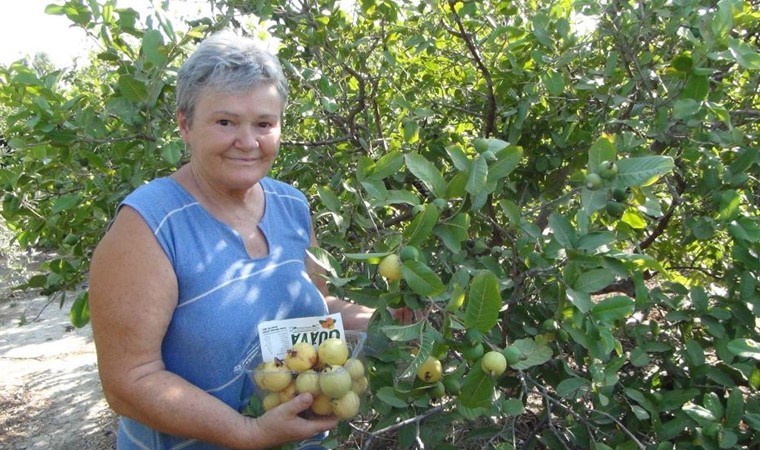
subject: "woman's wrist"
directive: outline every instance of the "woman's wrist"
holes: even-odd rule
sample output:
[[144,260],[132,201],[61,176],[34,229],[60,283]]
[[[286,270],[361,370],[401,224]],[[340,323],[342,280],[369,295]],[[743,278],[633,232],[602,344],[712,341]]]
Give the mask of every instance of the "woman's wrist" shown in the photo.
[[259,420],[256,418],[241,415],[241,424],[234,430],[236,430],[233,448],[243,450],[248,450],[263,449],[271,447],[271,443],[267,442],[266,433],[263,432]]

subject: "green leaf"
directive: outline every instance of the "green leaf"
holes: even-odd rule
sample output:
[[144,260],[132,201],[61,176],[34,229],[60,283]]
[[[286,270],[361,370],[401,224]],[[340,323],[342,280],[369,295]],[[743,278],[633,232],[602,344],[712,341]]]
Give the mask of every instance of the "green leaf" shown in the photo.
[[643,408],[637,405],[631,405],[631,409],[637,419],[644,421],[649,420],[650,416],[650,414]]
[[317,186],[317,193],[322,203],[328,210],[336,213],[340,213],[343,209],[343,205],[337,195],[327,186]]
[[476,328],[483,332],[487,332],[496,324],[502,304],[497,277],[493,273],[486,271],[482,271],[475,276],[470,284],[467,300],[464,321],[467,329]]
[[405,119],[403,122],[403,129],[404,139],[407,144],[413,144],[419,141],[419,133],[420,127],[418,123],[414,120],[410,119]]
[[760,226],[757,219],[758,218],[742,217],[731,222],[728,226],[729,232],[735,239],[755,243],[760,242]]
[[616,295],[614,296],[605,298],[595,305],[591,312],[592,315],[598,320],[602,322],[611,323],[617,320],[623,319],[633,314],[634,306],[634,300],[626,295]]
[[733,388],[728,397],[725,418],[725,423],[726,427],[731,428],[738,426],[744,413],[744,403],[743,396],[739,388]]
[[393,407],[403,409],[409,406],[405,400],[398,397],[393,387],[389,386],[384,386],[379,389],[375,392],[375,396],[383,402]]
[[577,291],[573,289],[569,288],[566,291],[566,296],[569,301],[582,313],[587,313],[593,306],[593,302],[592,302],[589,294],[581,291]]
[[543,83],[550,95],[557,96],[563,93],[565,86],[564,80],[561,74],[555,71],[552,70],[545,72],[541,75],[542,84]]
[[756,431],[760,431],[760,414],[756,413],[745,413],[743,417],[746,422]]
[[728,350],[735,355],[742,357],[752,358],[756,360],[760,360],[760,343],[752,339],[746,338],[742,338],[738,339],[734,339],[728,343]]
[[398,151],[391,151],[383,156],[375,162],[373,170],[367,178],[369,180],[375,181],[384,179],[392,176],[398,173],[403,166],[404,162],[403,154]]
[[606,161],[613,161],[617,159],[617,153],[615,145],[615,135],[605,134],[601,136],[593,143],[588,152],[588,172],[592,173],[596,173],[601,162]]
[[73,208],[78,205],[81,200],[79,194],[66,194],[56,199],[51,209],[51,213],[57,213],[69,210]]
[[696,114],[700,109],[701,105],[698,101],[691,98],[685,98],[683,99],[678,99],[673,105],[673,117],[676,119],[685,119]]
[[690,339],[686,339],[685,342],[686,358],[690,365],[697,367],[705,364],[705,360],[704,351],[700,344],[696,340]]
[[567,249],[572,249],[576,246],[578,239],[575,229],[569,220],[565,216],[555,213],[553,213],[549,216],[548,223],[553,232],[555,238],[560,245]]
[[642,392],[632,388],[625,388],[624,391],[627,397],[631,399],[636,402],[648,411],[652,412],[656,412],[657,408],[655,404],[646,396]]
[[719,419],[723,418],[724,412],[724,408],[718,396],[715,392],[708,392],[704,394],[703,402],[703,406],[711,412],[713,416]]
[[452,145],[445,148],[455,168],[461,172],[466,172],[470,170],[471,161],[460,147],[455,145]]
[[615,180],[615,186],[619,188],[625,188],[631,186],[645,186],[653,183],[660,176],[671,171],[675,165],[672,157],[658,156],[649,156],[625,158],[618,161],[618,174]]
[[525,408],[523,403],[520,399],[514,398],[510,398],[504,400],[501,404],[502,409],[502,413],[506,416],[517,416],[525,412]]
[[633,366],[638,367],[643,367],[648,365],[651,361],[647,353],[640,347],[635,347],[637,348],[632,349],[630,355],[630,361]]
[[393,252],[374,252],[372,253],[344,253],[343,256],[348,259],[358,261],[365,261],[372,264],[377,264],[386,256],[387,256]]
[[488,176],[488,167],[486,159],[481,155],[477,155],[473,161],[470,170],[466,186],[466,191],[473,195],[480,193],[486,185]]
[[687,403],[681,408],[687,415],[698,423],[703,426],[712,422],[715,422],[717,419],[709,410],[701,406],[691,403]]
[[387,189],[384,182],[381,180],[365,180],[360,183],[369,196],[373,201],[378,201],[383,202],[387,197]]
[[760,53],[743,41],[734,38],[730,38],[728,44],[730,54],[738,64],[747,69],[752,70],[760,70]]
[[440,214],[436,206],[430,204],[425,207],[424,211],[416,215],[410,224],[404,229],[403,234],[406,241],[407,245],[415,246],[419,245],[432,235],[433,230],[438,221],[439,215]]
[[90,319],[90,312],[88,298],[89,298],[88,291],[83,291],[78,294],[69,312],[69,317],[71,322],[75,327],[80,328],[86,325]]
[[127,74],[119,76],[118,83],[119,90],[124,98],[133,103],[139,103],[147,100],[148,96],[147,89],[144,82],[138,80]]
[[405,155],[406,165],[410,172],[421,181],[431,190],[436,197],[445,197],[446,183],[438,168],[429,161],[423,156],[417,153],[409,153]]
[[719,219],[725,221],[730,221],[737,217],[741,213],[740,209],[741,201],[742,201],[741,196],[736,190],[729,190],[722,193],[719,203]]
[[382,201],[374,202],[372,203],[373,207],[380,207],[393,204],[405,204],[415,206],[419,204],[419,200],[416,195],[408,191],[404,190],[388,190],[385,197]]
[[597,292],[611,284],[615,280],[616,276],[612,270],[604,268],[598,268],[582,273],[572,285],[573,289],[577,291],[590,294]]
[[414,292],[423,297],[433,297],[442,293],[446,289],[438,275],[430,268],[421,261],[410,260],[404,262],[401,268],[403,277],[407,284]]
[[584,378],[576,377],[571,377],[565,379],[558,384],[556,388],[556,394],[562,398],[575,399],[581,398],[588,393],[591,387],[590,381]]
[[706,98],[709,91],[709,80],[707,76],[701,76],[691,75],[687,81],[682,94],[684,98],[697,100],[698,101],[703,100]]
[[465,377],[463,382],[461,391],[458,397],[459,402],[467,408],[482,408],[490,406],[493,398],[495,386],[493,378],[484,372],[479,364],[474,364],[469,372]]
[[520,361],[512,365],[512,367],[519,370],[523,370],[543,364],[551,359],[553,355],[552,349],[547,344],[537,344],[533,338],[525,338],[516,340],[513,345],[517,347],[522,355]]
[[513,172],[518,166],[522,158],[523,150],[521,146],[510,146],[496,152],[497,160],[489,166],[487,179],[489,183],[503,179]]
[[180,142],[176,141],[172,141],[164,145],[161,149],[161,155],[163,160],[172,166],[176,165],[181,161],[184,144]]
[[145,55],[146,59],[156,66],[163,66],[167,60],[167,56],[162,51],[163,43],[163,36],[160,31],[153,29],[149,29],[144,32],[141,48],[142,53]]
[[685,404],[696,397],[700,391],[694,388],[689,389],[682,389],[684,390],[675,389],[667,391],[661,391],[662,395],[661,400],[658,405],[662,411],[670,411],[681,408]]
[[731,164],[728,169],[731,174],[737,175],[745,173],[750,169],[752,165],[760,161],[760,152],[755,148],[747,148],[742,150],[736,158]]
[[397,342],[406,342],[418,339],[420,338],[422,332],[423,322],[419,322],[409,325],[390,325],[381,327],[381,329],[386,336],[392,341]]
[[592,251],[609,245],[617,241],[617,239],[614,234],[606,231],[602,231],[598,232],[593,232],[582,236],[578,239],[576,248],[580,250]]
[[727,37],[733,26],[733,13],[732,11],[731,2],[724,0],[718,1],[718,8],[711,20],[710,27],[717,41],[722,42]]
[[434,232],[443,242],[448,249],[454,253],[458,253],[461,249],[461,243],[468,238],[468,234],[470,222],[470,216],[466,213],[459,213],[447,221],[434,227]]
[[646,228],[647,223],[644,219],[643,215],[637,209],[627,208],[624,213],[620,220],[622,222],[626,224],[635,230],[641,230]]

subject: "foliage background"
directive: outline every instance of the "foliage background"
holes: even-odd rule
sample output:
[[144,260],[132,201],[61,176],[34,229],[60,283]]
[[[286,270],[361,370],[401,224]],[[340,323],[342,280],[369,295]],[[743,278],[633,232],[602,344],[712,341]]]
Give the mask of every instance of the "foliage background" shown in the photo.
[[[760,374],[758,220],[759,23],[758,5],[748,1],[499,1],[356,1],[348,10],[328,1],[213,1],[214,15],[175,25],[159,11],[147,17],[108,1],[72,0],[47,7],[86,30],[101,47],[91,64],[68,71],[56,71],[42,60],[0,67],[2,214],[20,244],[57,252],[45,265],[46,272],[21,285],[58,296],[85,282],[90,254],[121,198],[143,182],[171,172],[183,162],[183,149],[173,122],[173,79],[178,64],[204,34],[226,27],[275,40],[292,84],[285,139],[274,175],[298,186],[310,198],[321,246],[313,252],[328,268],[335,293],[374,307],[408,305],[422,312],[418,323],[402,328],[378,313],[371,332],[373,398],[360,422],[342,427],[336,441],[352,433],[357,446],[385,442],[397,447],[602,448],[749,448],[758,444]],[[516,347],[522,356],[501,378],[487,377],[479,367],[480,352]],[[412,245],[421,256],[404,262],[402,282],[388,283],[376,273],[379,259]],[[440,396],[413,375],[430,354],[444,362],[446,394]],[[583,181],[603,160],[617,160],[618,174],[592,190]],[[86,289],[72,303],[71,320],[80,327],[88,321]]]

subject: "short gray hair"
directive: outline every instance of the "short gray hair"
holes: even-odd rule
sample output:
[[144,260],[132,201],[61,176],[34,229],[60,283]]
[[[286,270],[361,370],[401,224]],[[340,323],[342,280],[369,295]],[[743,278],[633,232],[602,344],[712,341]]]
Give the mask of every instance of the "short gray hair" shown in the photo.
[[203,40],[178,71],[176,89],[176,108],[178,112],[184,113],[191,124],[198,98],[204,88],[229,93],[242,93],[263,85],[271,85],[275,86],[282,101],[283,110],[287,102],[288,94],[288,85],[277,57],[256,40],[236,35],[230,31],[222,31],[213,34]]

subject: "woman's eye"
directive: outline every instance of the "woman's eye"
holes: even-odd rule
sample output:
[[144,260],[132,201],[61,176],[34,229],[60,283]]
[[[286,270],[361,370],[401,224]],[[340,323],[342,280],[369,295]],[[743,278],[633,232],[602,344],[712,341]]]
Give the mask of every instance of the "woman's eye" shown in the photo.
[[231,125],[231,121],[226,119],[220,119],[218,122],[219,124],[223,126],[227,126]]

